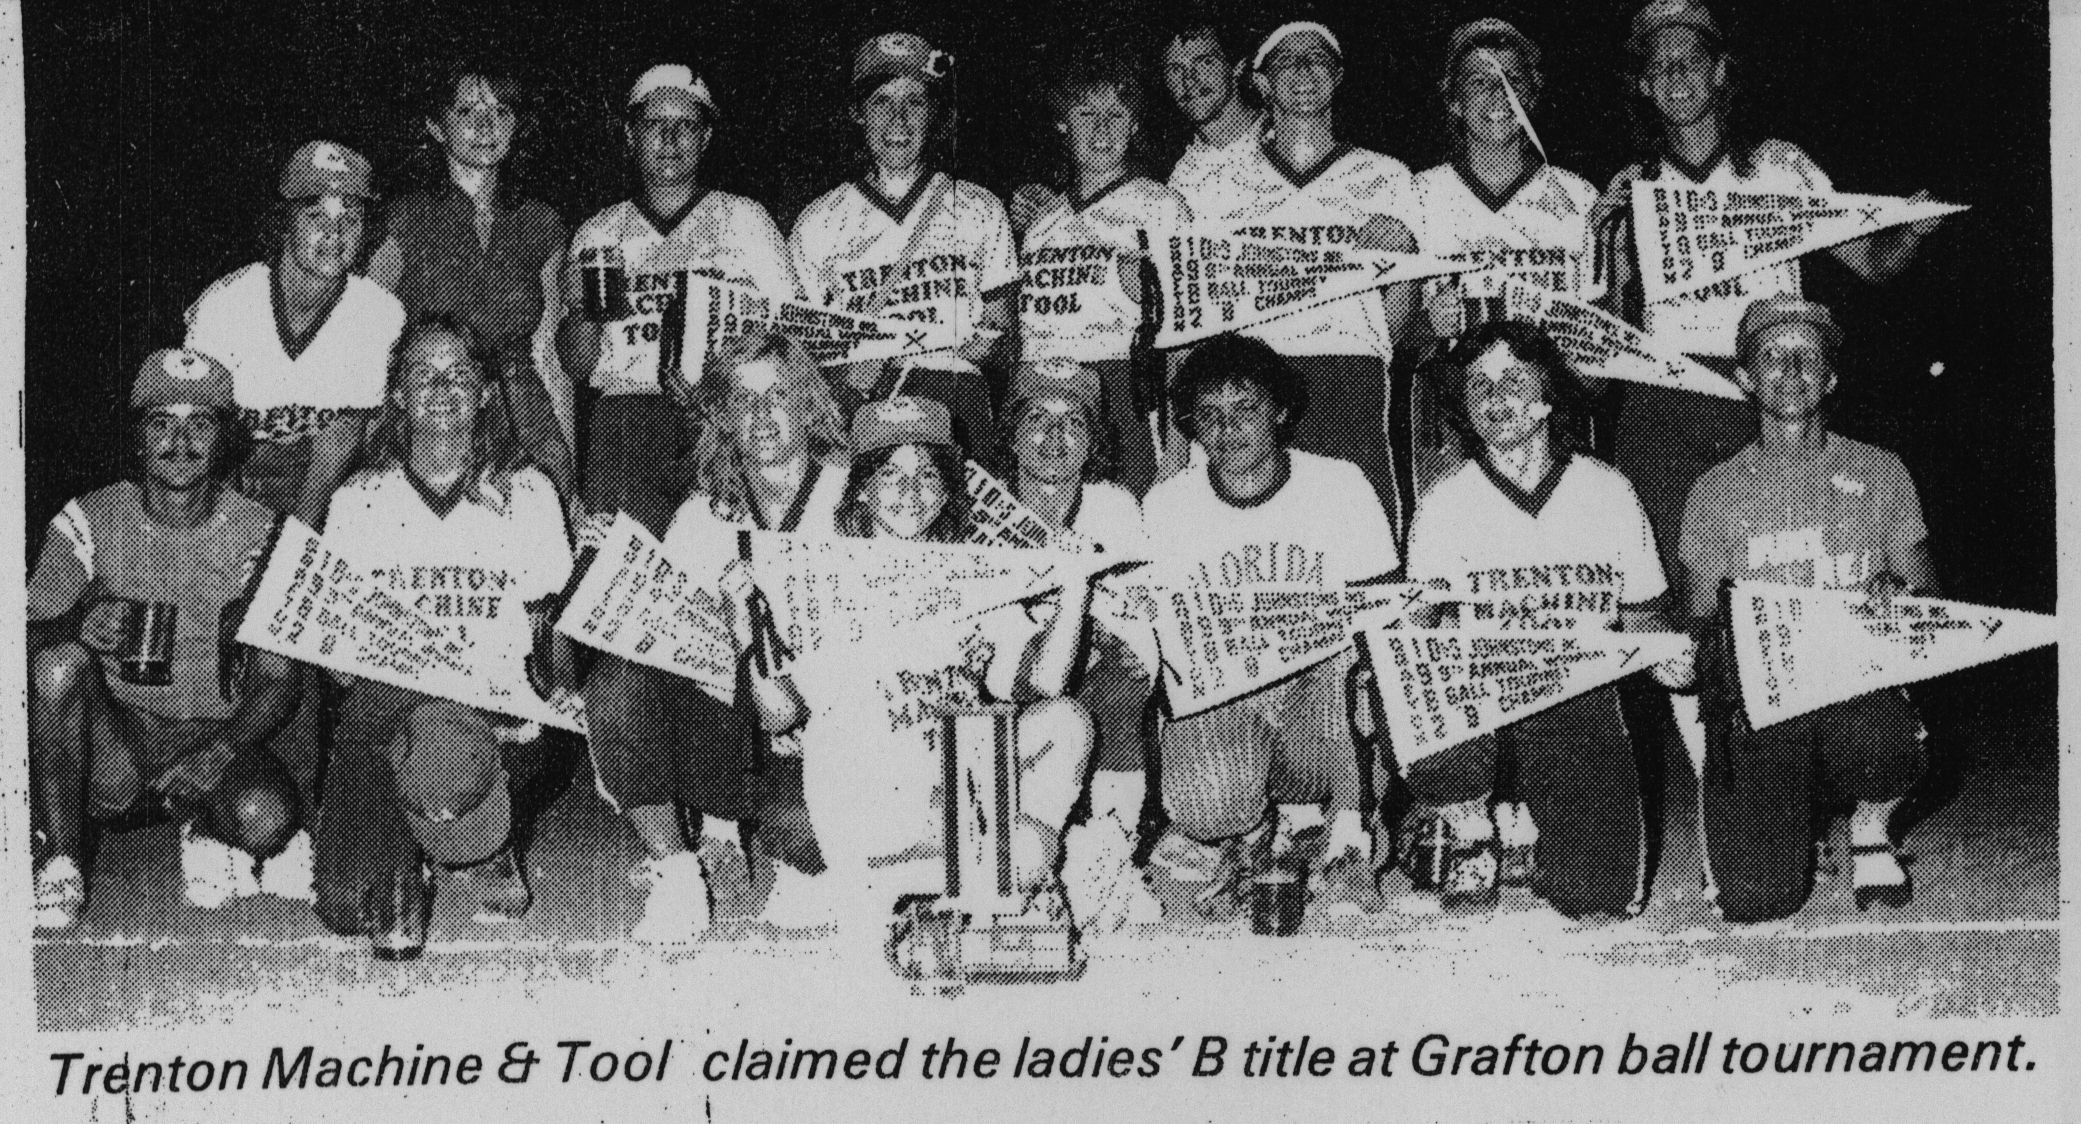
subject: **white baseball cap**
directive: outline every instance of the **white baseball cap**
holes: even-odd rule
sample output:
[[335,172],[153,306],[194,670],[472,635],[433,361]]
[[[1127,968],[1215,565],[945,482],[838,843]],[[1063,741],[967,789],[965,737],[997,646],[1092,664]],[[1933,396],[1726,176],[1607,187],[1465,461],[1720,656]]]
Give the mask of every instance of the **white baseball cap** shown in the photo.
[[703,107],[711,121],[719,115],[716,104],[704,80],[694,74],[690,67],[680,64],[664,64],[651,67],[639,76],[628,94],[627,105],[634,108],[656,93],[669,90],[682,91]]

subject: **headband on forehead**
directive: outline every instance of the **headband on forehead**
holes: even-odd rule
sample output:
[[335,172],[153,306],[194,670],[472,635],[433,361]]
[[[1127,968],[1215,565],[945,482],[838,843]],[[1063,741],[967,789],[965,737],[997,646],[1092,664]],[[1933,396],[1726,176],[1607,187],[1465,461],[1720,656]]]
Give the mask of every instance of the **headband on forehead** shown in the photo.
[[1252,68],[1261,70],[1269,54],[1285,39],[1294,34],[1304,32],[1314,32],[1323,38],[1340,61],[1343,56],[1341,45],[1336,36],[1324,25],[1311,21],[1298,21],[1285,24],[1274,30],[1263,40],[1252,61]]

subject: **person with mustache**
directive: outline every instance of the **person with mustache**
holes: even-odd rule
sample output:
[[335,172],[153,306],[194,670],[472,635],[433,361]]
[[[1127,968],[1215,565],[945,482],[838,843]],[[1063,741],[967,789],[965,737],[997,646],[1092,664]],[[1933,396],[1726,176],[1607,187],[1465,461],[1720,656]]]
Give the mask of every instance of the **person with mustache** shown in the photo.
[[[63,929],[76,925],[87,902],[86,837],[91,821],[119,818],[139,804],[163,803],[182,823],[182,867],[187,899],[203,909],[260,892],[310,898],[310,855],[298,785],[269,744],[289,719],[300,693],[298,666],[273,653],[252,651],[226,642],[280,517],[223,483],[244,436],[231,373],[207,355],[174,348],[155,352],[142,364],[129,397],[139,477],[73,499],[53,520],[28,583],[29,743],[38,929]],[[163,603],[176,609],[169,672],[161,683],[126,675],[116,657],[126,642],[126,602]]]
[[860,131],[866,160],[862,174],[817,198],[801,213],[789,237],[793,262],[811,300],[841,311],[950,326],[955,343],[952,349],[900,360],[856,362],[833,369],[833,388],[842,410],[850,412],[898,392],[939,400],[953,413],[956,440],[986,456],[1000,446],[995,413],[1003,338],[1016,324],[1020,275],[1016,242],[1002,202],[984,187],[956,178],[947,167],[954,140],[954,59],[915,34],[896,32],[869,38],[856,50],[851,71],[851,118]]
[[[1552,611],[1513,619],[1513,628],[1664,629],[1658,606],[1668,588],[1645,516],[1625,477],[1580,450],[1582,393],[1555,343],[1536,325],[1493,319],[1469,333],[1450,358],[1461,383],[1451,420],[1475,455],[1434,487],[1421,503],[1409,539],[1409,579],[1464,584],[1472,570],[1558,564],[1608,566],[1618,575],[1618,589],[1609,613]],[[1528,886],[1565,916],[1636,914],[1646,900],[1645,831],[1639,775],[1615,687],[1607,685],[1458,745],[1401,764],[1418,805],[1414,821],[1442,824],[1443,846],[1411,845],[1416,884],[1435,888],[1448,911],[1482,911],[1496,905],[1499,882]],[[1680,656],[1654,668],[1655,679],[1672,688],[1689,685],[1690,659]],[[1515,772],[1514,802],[1491,806],[1500,765],[1507,758]],[[1471,624],[1467,606],[1446,605],[1441,623]]]
[[217,281],[187,310],[187,347],[223,363],[233,374],[238,405],[254,446],[239,471],[238,487],[261,504],[321,527],[330,495],[358,456],[365,426],[383,400],[386,359],[407,317],[401,304],[380,286],[354,272],[362,263],[374,194],[370,164],[359,153],[331,141],[313,141],[298,148],[281,170],[277,204],[270,210],[260,238],[267,260],[250,264]]
[[1205,20],[1192,20],[1178,26],[1165,43],[1161,62],[1167,92],[1192,131],[1188,143],[1169,174],[1168,184],[1182,195],[1192,196],[1225,158],[1248,153],[1262,130],[1264,119],[1245,102],[1253,92],[1239,80],[1238,63],[1242,55],[1219,26]]

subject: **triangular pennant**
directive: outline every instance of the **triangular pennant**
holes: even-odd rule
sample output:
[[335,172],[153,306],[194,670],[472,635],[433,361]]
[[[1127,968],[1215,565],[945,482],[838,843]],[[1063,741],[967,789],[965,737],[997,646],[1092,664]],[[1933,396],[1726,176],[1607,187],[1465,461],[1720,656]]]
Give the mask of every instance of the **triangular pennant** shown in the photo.
[[1289,581],[1208,582],[1206,566],[1177,563],[1128,575],[1121,598],[1130,609],[1153,619],[1171,715],[1179,719],[1242,697],[1314,665],[1349,646],[1354,620],[1394,622],[1421,599],[1418,586],[1400,583],[1341,588]]
[[1093,564],[1088,556],[1047,549],[1021,549],[915,542],[893,539],[817,538],[798,534],[746,531],[753,580],[771,602],[784,642],[798,653],[871,642],[883,645],[909,628],[960,622],[995,608],[1049,592],[1069,580],[1083,580]]
[[1709,188],[1654,180],[1637,180],[1632,185],[1636,240],[1647,301],[1657,302],[1895,226],[1961,212],[1966,206],[1888,196],[1844,193],[1803,193]]
[[1585,296],[1593,287],[1593,262],[1586,254],[1554,247],[1512,247],[1490,240],[1447,256],[1447,260],[1466,263],[1469,271],[1459,276],[1461,295],[1468,298],[1492,299],[1504,296],[1509,285],[1519,283],[1550,291]]
[[1524,108],[1507,71],[1493,53],[1488,54],[1488,63],[1495,76],[1501,80],[1514,118],[1544,163],[1548,160],[1545,149]]
[[1746,397],[1736,384],[1603,310],[1573,297],[1514,281],[1504,287],[1508,317],[1540,324],[1549,334],[1580,375],[1618,379],[1740,401]]
[[687,332],[699,339],[699,350],[690,346],[681,367],[698,377],[707,354],[729,337],[767,329],[800,341],[820,364],[831,365],[901,357],[952,348],[960,343],[951,325],[851,313],[762,294],[748,288],[697,276],[689,278]]
[[1622,633],[1600,630],[1531,633],[1377,627],[1361,633],[1394,752],[1404,766],[1676,656],[1690,641],[1674,633]]
[[531,721],[584,732],[582,705],[570,700],[558,707],[539,698],[527,685],[492,682],[479,673],[472,648],[450,629],[387,590],[348,555],[295,518],[288,519],[275,542],[236,634],[239,642],[338,673],[370,679]]
[[688,679],[726,705],[734,699],[737,650],[720,595],[665,555],[662,545],[642,524],[624,514],[617,514],[609,531],[575,581],[554,627],[576,642]]
[[1556,561],[1472,570],[1453,579],[1443,589],[1426,589],[1427,601],[1460,604],[1460,624],[1468,628],[1501,631],[1588,631],[1605,628],[1618,617],[1624,591],[1622,576],[1610,561]]
[[1357,228],[1342,224],[1298,225],[1263,224],[1233,230],[1172,234],[1154,248],[1165,313],[1154,346],[1170,349],[1223,333],[1251,327],[1331,301],[1385,286],[1474,268],[1468,264],[1429,256],[1357,249]]
[[978,545],[1024,548],[1050,548],[1077,553],[1089,553],[1103,546],[1074,530],[1054,528],[1017,498],[1008,486],[973,461],[969,461],[965,468],[966,484],[971,500],[969,541]]
[[1925,680],[2053,643],[2059,639],[2059,621],[2053,616],[1924,597],[1894,597],[1888,612],[1874,612],[1862,591],[1813,589],[1763,582],[1737,582],[1732,589],[1730,607],[1735,653],[1745,707],[1752,726],[1760,729],[1873,691]]

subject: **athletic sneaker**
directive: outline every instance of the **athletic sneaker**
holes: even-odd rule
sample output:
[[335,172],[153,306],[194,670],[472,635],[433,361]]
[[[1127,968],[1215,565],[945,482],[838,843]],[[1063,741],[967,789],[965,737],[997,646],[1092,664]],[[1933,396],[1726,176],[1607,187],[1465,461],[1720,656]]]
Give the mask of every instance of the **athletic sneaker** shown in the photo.
[[1441,907],[1448,912],[1463,913],[1483,912],[1495,908],[1499,896],[1497,881],[1498,860],[1495,847],[1487,842],[1470,846],[1456,847],[1449,855],[1443,877],[1438,888]]
[[532,905],[533,895],[524,860],[512,847],[508,846],[489,859],[461,873],[466,877],[458,879],[475,901],[474,920],[482,924],[509,924],[521,920]]
[[1124,826],[1110,816],[1099,816],[1073,828],[1065,834],[1062,880],[1073,916],[1086,934],[1109,934],[1127,926],[1160,923],[1163,909],[1132,863],[1134,843]]
[[262,863],[259,880],[260,891],[280,898],[308,901],[315,900],[313,888],[313,855],[311,839],[308,833],[301,830],[294,834],[282,851]]
[[255,861],[251,855],[196,830],[192,824],[183,826],[181,838],[181,861],[186,899],[197,908],[214,910],[237,898],[256,896],[262,892]]
[[47,861],[37,873],[35,887],[35,928],[45,930],[69,929],[77,923],[83,910],[85,898],[84,878],[75,860],[70,855],[57,855]]
[[777,861],[772,868],[772,884],[758,917],[761,922],[774,929],[789,932],[818,930],[836,924],[837,914],[834,879],[830,874],[811,876]]
[[649,860],[633,872],[633,880],[648,884],[649,890],[642,917],[630,935],[642,943],[671,944],[688,942],[707,932],[712,920],[708,881],[698,856],[692,852],[678,852]]

